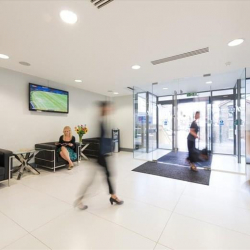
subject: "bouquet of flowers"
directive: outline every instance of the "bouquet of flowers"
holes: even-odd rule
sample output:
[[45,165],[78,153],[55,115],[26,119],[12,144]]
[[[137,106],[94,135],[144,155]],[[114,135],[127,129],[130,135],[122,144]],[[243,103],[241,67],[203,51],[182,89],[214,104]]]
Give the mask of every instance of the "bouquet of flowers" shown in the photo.
[[82,139],[83,135],[87,133],[88,132],[88,128],[86,127],[86,123],[85,125],[77,125],[75,128],[76,133],[79,135],[79,142],[82,143]]

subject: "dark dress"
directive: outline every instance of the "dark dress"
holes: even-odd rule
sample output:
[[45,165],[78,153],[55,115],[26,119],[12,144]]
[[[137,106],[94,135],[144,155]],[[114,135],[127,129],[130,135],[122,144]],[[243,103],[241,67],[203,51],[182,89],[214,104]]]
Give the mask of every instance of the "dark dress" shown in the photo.
[[[195,148],[195,139],[196,139],[190,132],[187,138],[187,142],[188,146],[189,155],[187,159],[188,160],[192,163],[195,162],[195,156],[194,158]],[[196,122],[197,121],[193,121],[190,127],[190,129],[194,129],[195,133],[197,134],[199,131],[199,127]]]
[[[77,155],[74,150],[76,146],[75,142],[75,138],[73,135],[72,138],[70,141],[65,141],[63,140],[63,136],[64,135],[60,136],[59,140],[59,144],[70,143],[74,145],[71,146],[67,145],[65,146],[69,153],[69,158],[70,156],[71,161],[73,161],[77,160]],[[58,151],[59,155],[61,151],[61,147],[64,145],[58,145],[57,153]]]
[[107,162],[105,158],[107,153],[110,153],[111,151],[111,139],[105,137],[105,127],[103,122],[101,122],[100,125],[100,148],[98,157],[98,161],[97,161],[100,166],[104,168],[102,169],[105,171],[107,183],[108,185],[110,195],[111,194],[115,194],[114,186],[111,180],[111,173],[107,164]]

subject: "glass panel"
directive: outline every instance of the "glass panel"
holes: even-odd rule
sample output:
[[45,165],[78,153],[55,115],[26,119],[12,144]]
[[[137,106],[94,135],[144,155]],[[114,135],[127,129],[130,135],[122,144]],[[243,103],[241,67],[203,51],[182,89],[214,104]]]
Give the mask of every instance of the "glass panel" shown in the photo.
[[250,160],[250,68],[247,68],[246,71],[246,78],[247,76],[246,83],[246,163],[247,161],[248,165],[246,165],[246,173],[247,179],[246,177],[248,189],[250,186],[250,164],[249,166]]
[[233,93],[233,89],[230,89],[226,90],[222,90],[216,91],[212,91],[212,95],[215,96],[224,96],[225,98],[225,95],[232,95]]
[[220,100],[213,101],[213,153],[231,154],[232,156],[234,153],[234,111],[233,100],[227,99],[227,100],[223,98],[224,99]]
[[245,68],[242,73],[241,79],[240,84],[241,82],[240,95],[240,100],[241,110],[240,121],[241,139],[241,154],[242,172],[245,172],[246,153],[246,73]]
[[156,103],[157,101],[157,97],[148,92],[134,86],[134,158],[147,160],[148,161],[153,161],[153,153],[157,148],[157,107]]
[[[246,161],[249,165],[250,163],[250,79],[249,77],[246,81]],[[250,71],[248,68],[247,71],[250,75]]]
[[158,101],[168,101],[173,100],[173,96],[171,95],[171,96],[160,97],[159,96]]
[[134,93],[133,97],[134,103],[134,158],[143,159],[148,159],[147,150],[147,132],[146,134],[147,126],[147,93],[141,89],[134,87]]
[[173,120],[172,122],[173,117],[172,115],[173,109],[173,104],[167,104],[163,105],[159,104],[158,107],[158,118],[159,116],[158,122],[159,120],[158,126],[158,130],[159,146],[157,146],[161,149],[167,149],[172,150],[173,144]]
[[148,133],[148,152],[152,152],[157,149],[157,110],[156,102],[157,100],[155,96],[149,93],[148,94]]
[[245,146],[246,142],[245,137],[246,139],[245,132],[245,114],[246,114],[245,110],[246,100],[245,102],[246,94],[246,86],[245,71],[244,69],[239,80],[238,78],[236,85],[235,86],[235,115],[236,121],[235,119],[235,124],[236,144],[235,142],[236,149],[237,163],[238,161],[237,169],[234,171],[241,173],[245,173]]
[[209,152],[212,152],[212,116],[211,103],[207,103],[206,108],[207,108],[206,113],[206,126],[207,136],[206,134],[207,138],[206,140],[207,144],[207,148]]

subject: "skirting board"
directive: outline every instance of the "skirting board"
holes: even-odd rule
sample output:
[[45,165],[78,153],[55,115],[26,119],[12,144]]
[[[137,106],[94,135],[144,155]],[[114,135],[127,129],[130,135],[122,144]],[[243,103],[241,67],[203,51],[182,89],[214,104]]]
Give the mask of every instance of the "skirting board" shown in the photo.
[[120,148],[120,151],[133,152],[133,149],[127,148]]

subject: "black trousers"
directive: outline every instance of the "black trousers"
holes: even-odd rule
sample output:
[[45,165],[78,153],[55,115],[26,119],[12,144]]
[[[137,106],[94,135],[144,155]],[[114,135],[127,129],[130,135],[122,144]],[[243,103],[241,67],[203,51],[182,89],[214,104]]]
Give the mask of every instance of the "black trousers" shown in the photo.
[[113,187],[114,185],[112,183],[111,179],[111,175],[108,167],[107,162],[104,155],[99,154],[98,159],[98,164],[102,167],[105,172],[108,186],[109,190],[110,195],[111,194],[115,194],[115,191]]
[[189,153],[189,157],[187,159],[192,163],[196,162],[195,161],[194,157],[195,145],[195,141],[187,140],[188,149]]

